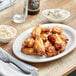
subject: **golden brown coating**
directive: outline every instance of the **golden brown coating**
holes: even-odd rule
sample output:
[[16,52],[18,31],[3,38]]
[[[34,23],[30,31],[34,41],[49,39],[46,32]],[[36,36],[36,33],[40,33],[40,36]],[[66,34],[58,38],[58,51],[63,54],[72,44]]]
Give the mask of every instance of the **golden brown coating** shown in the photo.
[[56,51],[55,47],[52,45],[48,47],[47,50],[48,51],[53,50],[51,51]]
[[51,51],[46,51],[46,56],[49,57],[58,55],[58,53],[59,52],[55,51],[49,50]]
[[50,32],[50,28],[48,27],[44,28],[41,28],[41,32]]
[[54,44],[55,48],[59,50],[60,48],[61,50],[62,44],[66,44],[65,43],[60,37],[58,34],[53,34],[49,36],[49,40]]
[[48,39],[45,43],[44,41],[45,50],[49,49],[47,48],[53,45],[51,43]]
[[38,25],[33,29],[32,34],[32,35],[34,38],[39,37],[40,37],[41,31],[41,27],[42,26]]
[[34,40],[32,36],[30,36],[26,39],[25,40],[23,43],[23,46],[26,47],[33,47],[34,45]]
[[48,47],[46,51],[46,56],[50,57],[51,56],[56,56],[58,53],[55,48],[55,47],[51,45],[51,46]]
[[45,47],[46,55],[47,57],[54,56],[58,54],[55,48],[49,40],[48,40],[44,43]]
[[48,40],[48,34],[44,33],[39,36],[42,38],[43,42],[44,41]]
[[68,39],[66,35],[62,34],[59,35],[62,40],[65,41],[66,45],[68,40]]
[[31,55],[35,55],[35,52],[33,48],[22,48],[22,52],[25,54]]
[[61,27],[55,26],[52,28],[52,32],[55,33],[61,34],[63,31],[63,29]]
[[43,40],[39,37],[35,39],[34,48],[36,51],[38,55],[44,55],[45,53],[45,48],[43,42]]
[[57,51],[61,52],[65,51],[66,45],[67,44],[61,44],[61,48]]

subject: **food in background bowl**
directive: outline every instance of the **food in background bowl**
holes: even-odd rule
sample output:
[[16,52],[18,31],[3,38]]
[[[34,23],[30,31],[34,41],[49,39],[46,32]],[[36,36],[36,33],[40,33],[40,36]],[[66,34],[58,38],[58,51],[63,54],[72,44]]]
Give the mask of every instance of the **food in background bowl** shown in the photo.
[[54,22],[61,22],[68,18],[70,16],[70,12],[68,10],[60,9],[47,9],[42,12],[43,16],[49,20],[49,21]]
[[64,51],[65,51],[68,40],[67,36],[63,34],[63,29],[60,27],[56,26],[55,25],[52,29],[48,27],[46,28],[41,28],[40,24],[39,26],[38,24],[33,30],[31,36],[30,36],[24,40],[22,48],[22,52],[26,54],[31,55],[43,56],[43,55],[47,57],[55,56]]
[[9,42],[11,40],[15,37],[17,32],[15,28],[11,26],[5,25],[0,25],[0,42],[5,43]]

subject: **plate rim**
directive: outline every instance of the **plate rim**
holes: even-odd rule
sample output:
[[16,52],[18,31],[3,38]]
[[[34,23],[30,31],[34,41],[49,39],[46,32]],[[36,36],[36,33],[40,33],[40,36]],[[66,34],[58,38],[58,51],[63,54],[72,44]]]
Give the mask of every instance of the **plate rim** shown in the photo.
[[[33,63],[37,63],[46,62],[52,61],[63,57],[64,56],[68,54],[72,51],[73,51],[73,50],[76,46],[76,44],[75,46],[76,42],[76,41],[74,45],[72,45],[74,46],[70,48],[72,49],[67,52],[53,57],[52,56],[50,61],[50,58],[37,60],[34,61],[30,60],[32,61],[25,59],[24,59],[19,56],[15,53],[14,46],[18,38],[22,36],[20,35],[22,35],[26,32],[29,31],[35,27],[36,26],[33,27],[29,29],[28,29],[20,34],[16,39],[13,44],[13,48],[12,46],[13,52],[16,56],[17,57],[22,60],[25,61]],[[53,24],[53,26],[57,25],[66,27],[72,29],[71,31],[74,31],[72,32],[75,37],[75,39],[76,40],[76,35],[75,34],[76,31],[71,27],[68,26],[64,24],[54,23],[48,23],[46,24],[40,24],[43,26],[51,24],[52,25]]]

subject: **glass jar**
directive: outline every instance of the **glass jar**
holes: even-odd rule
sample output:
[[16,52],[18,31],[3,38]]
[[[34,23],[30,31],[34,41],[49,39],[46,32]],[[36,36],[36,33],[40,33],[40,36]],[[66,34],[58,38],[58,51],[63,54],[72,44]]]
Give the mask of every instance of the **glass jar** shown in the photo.
[[[16,2],[14,6],[13,11],[14,12],[13,15],[13,21],[16,23],[21,23],[25,21],[27,17],[28,7],[28,0],[16,0]],[[16,8],[15,9],[15,7],[16,7]]]

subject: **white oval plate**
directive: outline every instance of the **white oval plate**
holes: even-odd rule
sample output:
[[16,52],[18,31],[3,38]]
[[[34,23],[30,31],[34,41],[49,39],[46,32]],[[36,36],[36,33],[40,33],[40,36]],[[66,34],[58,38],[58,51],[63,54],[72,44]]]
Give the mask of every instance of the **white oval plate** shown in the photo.
[[29,29],[21,34],[15,41],[13,45],[13,51],[16,56],[21,59],[28,62],[38,63],[42,62],[46,62],[55,60],[60,58],[66,55],[72,51],[76,46],[76,37],[75,33],[76,35],[75,30],[68,26],[63,24],[57,24],[53,23],[51,24],[42,24],[42,27],[48,27],[52,28],[54,26],[59,26],[63,28],[63,33],[67,36],[69,40],[67,46],[66,45],[66,50],[62,53],[59,54],[59,55],[52,57],[47,58],[45,57],[35,56],[27,55],[21,52],[22,44],[25,38],[27,38],[30,34],[31,36],[31,33],[33,29],[34,28]]

